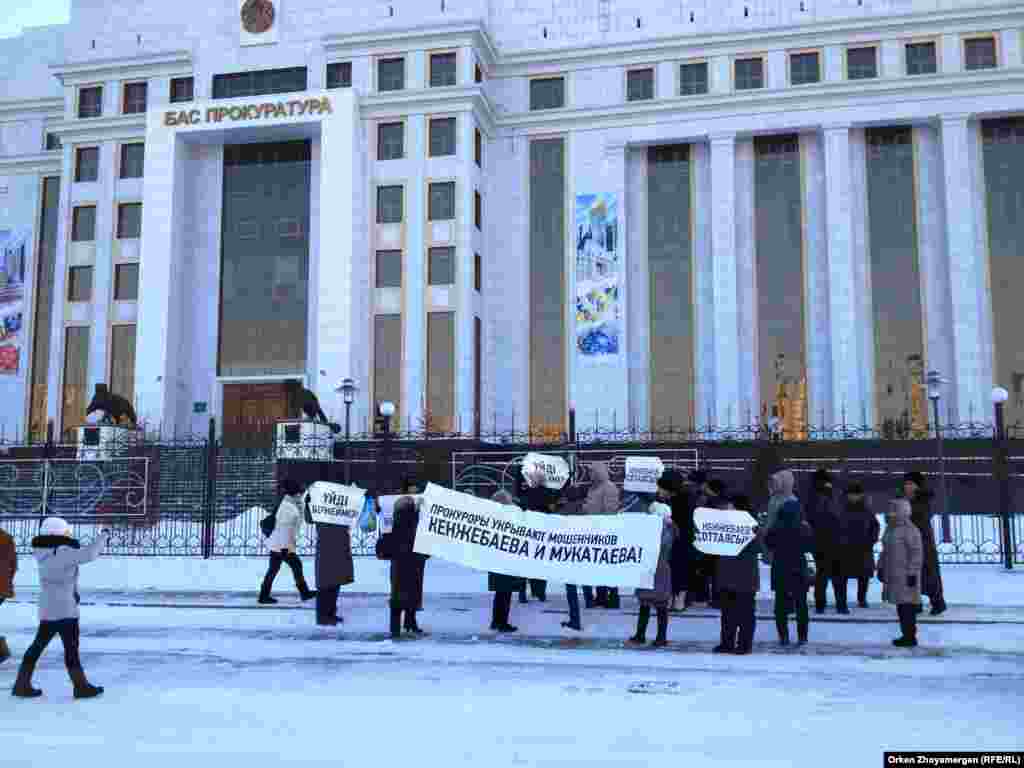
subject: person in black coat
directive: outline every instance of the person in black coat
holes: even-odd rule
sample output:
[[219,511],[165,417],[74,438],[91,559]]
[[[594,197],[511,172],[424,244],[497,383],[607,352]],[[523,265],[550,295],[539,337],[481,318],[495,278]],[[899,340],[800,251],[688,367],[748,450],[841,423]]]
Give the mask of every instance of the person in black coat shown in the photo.
[[[543,485],[543,475],[539,473],[539,476],[532,479],[533,485],[524,483],[519,497],[524,510],[546,513],[550,513],[556,508],[560,493],[547,488]],[[546,593],[547,581],[540,579],[530,579],[521,586],[519,593],[520,603],[527,603],[527,583],[533,597],[541,602],[546,602]]]
[[[316,621],[319,626],[335,626],[343,622],[338,613],[338,603],[341,587],[354,582],[354,564],[351,549],[351,537],[349,527],[343,525],[325,524],[316,524],[317,533],[315,562],[316,592]],[[313,524],[308,495],[304,499],[304,516],[307,524]]]
[[[491,630],[502,633],[517,632],[517,627],[510,624],[509,620],[513,593],[525,588],[526,579],[519,577],[492,572],[488,573],[488,590],[494,593],[492,612]],[[514,505],[514,499],[508,492],[501,490],[492,497],[493,501],[505,505]]]
[[[706,600],[709,608],[715,609],[720,607],[716,582],[716,564],[717,556],[698,552],[694,550],[695,556],[696,593],[695,598],[697,602]],[[709,478],[703,484],[701,491],[701,496],[694,508],[701,506],[711,508],[719,508],[723,502],[728,503],[728,490],[723,480],[716,478]]]
[[414,552],[414,546],[419,514],[416,504],[410,496],[398,499],[395,504],[394,521],[392,532],[392,553],[390,568],[391,594],[390,599],[390,632],[393,639],[401,638],[403,612],[405,618],[404,627],[413,634],[422,634],[416,620],[416,609],[422,589],[420,560],[424,557]]
[[868,504],[863,487],[860,483],[852,483],[846,490],[846,502],[844,511],[840,520],[839,543],[839,557],[842,568],[839,587],[842,594],[846,593],[847,578],[857,579],[858,606],[868,608],[867,593],[870,580],[874,573],[875,565],[873,548],[880,538],[880,523]]
[[904,478],[904,495],[911,504],[912,511],[911,520],[920,533],[924,550],[924,560],[922,572],[921,592],[928,597],[931,605],[931,616],[939,615],[945,611],[947,607],[945,600],[935,534],[932,524],[931,501],[934,495],[927,487],[922,473],[914,471],[906,474]]
[[[416,612],[423,611],[423,587],[425,579],[425,565],[430,556],[426,555],[420,555],[417,564],[417,582],[419,590],[417,598]],[[417,496],[424,491],[417,479],[410,477],[403,479],[401,494],[409,496]],[[406,626],[407,630],[414,631],[415,619],[415,615],[411,624]]]
[[819,469],[814,474],[807,518],[814,535],[814,556],[816,573],[814,594],[816,614],[824,614],[827,602],[827,585],[831,581],[838,614],[849,614],[847,598],[839,545],[840,533],[840,516],[834,493],[832,478],[825,469]]
[[798,640],[801,645],[807,643],[809,632],[809,616],[807,600],[808,575],[805,554],[813,550],[813,532],[802,519],[800,504],[796,499],[789,499],[779,510],[775,524],[765,532],[764,544],[772,553],[771,582],[775,593],[774,612],[780,645],[789,645],[787,600],[794,602],[796,607]]
[[695,537],[695,529],[693,521],[694,501],[693,487],[684,478],[679,470],[669,468],[664,471],[657,482],[657,486],[665,497],[665,502],[670,506],[673,522],[679,532],[679,539],[672,548],[670,561],[672,594],[671,609],[677,611],[680,607],[679,597],[683,595],[682,606],[683,610],[687,605],[688,590],[691,582],[691,551]]
[[[743,655],[751,653],[756,624],[756,595],[760,586],[759,557],[761,549],[757,526],[754,530],[755,537],[735,556],[717,556],[716,561],[716,584],[719,590],[719,600],[721,607],[721,643],[712,650],[716,653],[732,653]],[[718,500],[716,508],[724,509],[732,508],[749,512],[749,500],[741,496],[735,496],[731,504],[725,499]]]

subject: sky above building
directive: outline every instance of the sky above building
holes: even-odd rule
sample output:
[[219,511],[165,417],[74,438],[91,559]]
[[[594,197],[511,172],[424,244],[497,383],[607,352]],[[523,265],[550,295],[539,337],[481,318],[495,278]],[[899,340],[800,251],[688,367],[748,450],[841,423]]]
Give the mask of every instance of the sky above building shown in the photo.
[[2,0],[3,13],[0,13],[0,38],[7,38],[20,35],[25,27],[33,27],[67,23],[69,19],[71,0]]

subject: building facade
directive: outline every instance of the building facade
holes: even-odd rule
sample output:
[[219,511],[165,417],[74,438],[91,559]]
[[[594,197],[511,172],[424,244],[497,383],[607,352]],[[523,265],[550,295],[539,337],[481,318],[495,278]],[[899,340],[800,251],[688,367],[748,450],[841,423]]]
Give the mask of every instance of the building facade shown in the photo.
[[923,431],[930,424],[922,377],[931,368],[944,374],[942,420],[989,421],[991,387],[1008,388],[1010,423],[1024,418],[1024,314],[1016,295],[1024,284],[1024,11],[1020,3],[976,0],[476,0],[223,0],[218,3],[73,0],[71,22],[0,43],[0,315],[0,422],[9,436],[78,425],[97,382],[131,398],[147,428],[201,432],[212,415],[224,428],[285,415],[284,381],[300,380],[341,420],[340,379],[351,376],[359,388],[352,414],[355,429],[366,429],[377,402],[394,401],[402,429],[458,431],[562,430],[572,408],[582,429],[746,429],[775,417],[791,433],[840,424]]

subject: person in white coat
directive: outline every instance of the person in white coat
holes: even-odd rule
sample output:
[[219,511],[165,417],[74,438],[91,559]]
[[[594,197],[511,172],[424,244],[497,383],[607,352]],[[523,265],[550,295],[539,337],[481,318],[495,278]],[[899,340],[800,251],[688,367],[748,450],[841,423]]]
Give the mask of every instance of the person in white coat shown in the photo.
[[287,477],[282,483],[283,496],[275,515],[275,526],[267,542],[269,553],[268,569],[263,581],[258,600],[258,604],[273,604],[277,602],[271,595],[274,581],[283,563],[287,563],[292,571],[297,589],[303,602],[316,596],[316,591],[310,590],[304,576],[302,563],[296,552],[297,542],[303,521],[302,487],[293,479]]

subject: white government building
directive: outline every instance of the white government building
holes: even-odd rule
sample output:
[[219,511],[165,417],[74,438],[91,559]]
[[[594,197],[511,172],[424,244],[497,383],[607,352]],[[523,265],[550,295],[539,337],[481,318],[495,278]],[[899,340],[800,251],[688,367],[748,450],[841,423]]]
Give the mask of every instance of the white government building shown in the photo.
[[301,379],[337,421],[344,411],[335,387],[344,376],[357,381],[354,425],[365,430],[377,402],[394,401],[403,429],[560,429],[574,407],[580,428],[737,427],[779,416],[791,431],[811,425],[927,425],[921,371],[938,369],[945,377],[943,420],[991,420],[990,388],[1007,387],[1011,422],[1024,416],[1024,4],[994,0],[569,0],[71,0],[71,22],[0,41],[0,245],[14,242],[0,267],[0,421],[5,437],[77,426],[99,381],[132,399],[148,428],[203,432],[210,415],[226,430],[285,415],[283,381]]

